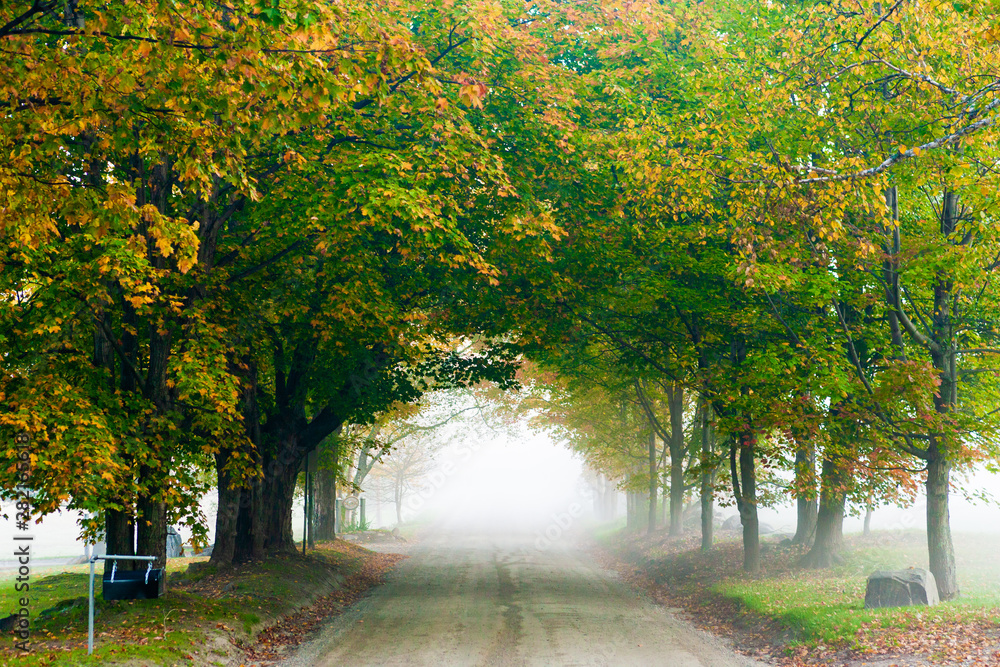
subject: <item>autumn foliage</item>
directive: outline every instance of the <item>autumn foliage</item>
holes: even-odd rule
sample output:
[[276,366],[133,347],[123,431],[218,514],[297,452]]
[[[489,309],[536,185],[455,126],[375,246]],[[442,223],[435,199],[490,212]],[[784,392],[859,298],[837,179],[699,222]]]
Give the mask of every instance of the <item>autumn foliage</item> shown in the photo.
[[[947,508],[952,471],[996,456],[998,325],[995,139],[1000,72],[994,14],[984,8],[913,0],[887,3],[449,1],[128,2],[107,4],[24,0],[0,8],[0,388],[0,430],[33,438],[31,486],[39,515],[66,505],[93,513],[85,528],[128,550],[137,529],[140,551],[163,555],[168,520],[200,525],[196,499],[214,485],[220,490],[216,562],[233,562],[291,548],[290,510],[298,467],[321,442],[350,424],[368,424],[431,389],[493,380],[507,387],[522,354],[578,391],[558,420],[590,435],[589,460],[620,477],[642,428],[672,445],[674,490],[684,484],[677,471],[698,477],[702,495],[731,494],[742,517],[746,570],[760,568],[756,507],[768,499],[767,485],[788,469],[800,501],[820,500],[816,563],[836,559],[837,524],[851,503],[907,501],[920,483],[928,496],[928,547],[943,599],[958,595]],[[622,409],[620,388],[663,388],[637,412]],[[4,487],[16,485],[13,445],[5,445]],[[456,355],[453,341],[475,339],[474,353]],[[652,480],[670,457],[652,452]]]

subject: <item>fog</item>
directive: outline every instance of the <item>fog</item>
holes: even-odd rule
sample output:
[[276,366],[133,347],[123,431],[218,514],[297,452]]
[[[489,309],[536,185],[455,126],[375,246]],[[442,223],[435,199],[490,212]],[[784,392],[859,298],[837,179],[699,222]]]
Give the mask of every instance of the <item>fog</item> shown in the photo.
[[[527,532],[538,538],[558,540],[570,532],[589,526],[594,520],[593,501],[581,459],[558,441],[518,423],[497,430],[463,421],[442,428],[429,438],[433,444],[427,468],[409,483],[402,506],[404,528],[416,532],[435,529],[475,532]],[[957,476],[951,499],[952,526],[955,533],[1000,533],[1000,476],[981,470],[965,478]],[[34,530],[38,555],[61,557],[83,554],[83,544],[77,540],[77,512],[64,512],[47,517]],[[925,519],[925,501],[921,493],[911,508],[878,507],[873,515],[872,530],[923,531]],[[366,493],[368,518],[374,527],[393,528],[396,524],[396,512],[391,493]],[[793,501],[760,510],[761,521],[777,533],[794,533],[796,516]],[[211,543],[216,501],[214,491],[202,501]],[[302,515],[301,496],[295,506],[293,527],[296,540],[301,538]],[[737,513],[721,493],[717,509],[723,520]],[[12,521],[0,519],[0,540],[9,540],[14,534]],[[851,516],[845,520],[845,532],[861,531],[862,516]],[[618,517],[624,516],[625,504],[623,493],[617,503]],[[983,494],[995,499],[992,503],[966,497]],[[185,539],[191,535],[182,529]]]
[[[953,486],[949,501],[952,529],[956,533],[979,533],[1000,534],[1000,476],[979,468],[969,475],[953,474]],[[914,504],[908,507],[884,506],[876,507],[872,519],[871,528],[875,531],[923,530],[926,518],[926,502],[921,488]],[[772,507],[762,507],[759,512],[761,521],[780,533],[795,533],[796,513],[794,500]],[[855,507],[852,516],[845,517],[844,532],[861,532],[863,528],[863,511]],[[735,507],[720,507],[721,512],[727,517],[736,514]]]
[[566,448],[546,437],[522,429],[522,433],[500,434],[485,440],[461,438],[438,453],[434,469],[405,501],[404,518],[448,528],[474,531],[493,530],[542,530],[555,520],[565,523],[567,515],[577,520],[592,509],[589,487],[584,483],[582,462]]
[[[463,435],[461,427],[448,429],[440,435],[450,443],[437,452],[431,473],[405,498],[403,515],[404,521],[423,526],[453,527],[483,532],[492,529],[504,531],[519,530],[538,532],[574,507],[574,526],[578,528],[594,521],[592,493],[584,478],[584,466],[579,456],[551,438],[520,425],[501,431]],[[968,475],[954,474],[950,506],[953,532],[1000,534],[1000,477],[981,468]],[[877,506],[872,518],[872,530],[924,530],[926,503],[921,491],[910,507]],[[760,509],[760,519],[776,533],[795,533],[796,511],[794,500]],[[860,532],[863,527],[863,511],[853,507],[853,515],[845,517],[845,532]],[[723,519],[736,515],[736,510],[727,494],[719,493],[716,509]],[[384,514],[383,525],[394,525],[395,511]],[[625,500],[621,493],[617,506],[618,516],[624,516]]]

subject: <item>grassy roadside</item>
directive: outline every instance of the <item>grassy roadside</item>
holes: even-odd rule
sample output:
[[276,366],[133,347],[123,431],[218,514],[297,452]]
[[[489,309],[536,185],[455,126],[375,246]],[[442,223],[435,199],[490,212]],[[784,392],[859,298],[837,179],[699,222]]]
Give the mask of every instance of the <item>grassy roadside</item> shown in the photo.
[[802,570],[795,565],[804,552],[801,547],[780,546],[777,540],[765,541],[762,574],[752,579],[741,574],[742,553],[739,541],[729,535],[708,554],[700,553],[697,536],[670,540],[659,534],[649,537],[623,533],[601,540],[617,561],[623,574],[666,604],[687,610],[698,624],[717,633],[733,636],[746,651],[780,665],[862,664],[886,656],[904,656],[907,664],[933,664],[1000,665],[1000,542],[1000,536],[955,535],[962,597],[934,607],[869,610],[863,608],[866,577],[875,570],[928,566],[923,532],[895,532],[848,537],[842,565],[828,570]]
[[[401,557],[376,553],[340,540],[322,544],[307,556],[285,555],[220,572],[208,566],[189,574],[186,567],[195,559],[171,559],[168,563],[167,595],[159,600],[105,601],[100,598],[100,579],[96,578],[95,652],[87,657],[87,565],[70,567],[59,573],[41,574],[31,580],[31,652],[25,655],[14,649],[14,634],[4,634],[0,650],[0,664],[25,666],[128,665],[224,665],[237,656],[264,659],[280,654],[282,647],[295,645],[316,623],[283,622],[316,606],[323,614],[312,614],[317,623],[356,600]],[[11,575],[0,580],[0,610],[14,609],[18,598]],[[271,630],[285,626],[278,634]]]

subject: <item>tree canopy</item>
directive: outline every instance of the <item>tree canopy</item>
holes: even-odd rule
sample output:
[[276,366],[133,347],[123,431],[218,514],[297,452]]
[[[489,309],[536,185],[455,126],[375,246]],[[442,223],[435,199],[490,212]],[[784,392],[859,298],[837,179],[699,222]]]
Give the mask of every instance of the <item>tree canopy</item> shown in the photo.
[[[25,0],[0,7],[0,266],[0,430],[31,435],[33,511],[41,516],[65,505],[94,513],[86,529],[120,548],[164,555],[168,520],[203,526],[195,500],[213,485],[221,493],[214,560],[223,564],[291,547],[291,505],[297,472],[311,452],[350,428],[374,424],[433,388],[472,386],[487,380],[509,389],[524,359],[557,378],[549,406],[596,468],[614,478],[631,475],[635,455],[644,461],[648,494],[670,489],[672,532],[687,492],[732,496],[742,519],[746,570],[759,569],[758,508],[768,495],[761,481],[784,469],[799,500],[802,540],[815,538],[809,565],[833,563],[847,503],[906,502],[919,482],[926,489],[929,560],[944,599],[958,595],[947,510],[953,471],[996,458],[1000,242],[994,229],[1000,68],[994,11],[969,5],[922,2],[759,2],[361,1],[71,3]],[[0,473],[6,489],[19,483],[12,445]]]

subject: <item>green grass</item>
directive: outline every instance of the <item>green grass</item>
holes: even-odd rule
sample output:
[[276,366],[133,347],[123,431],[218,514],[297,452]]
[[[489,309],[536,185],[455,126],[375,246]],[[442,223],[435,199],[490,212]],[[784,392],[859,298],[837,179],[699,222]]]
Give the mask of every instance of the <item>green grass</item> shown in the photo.
[[1000,609],[1000,573],[995,555],[1000,551],[1000,537],[956,535],[961,598],[931,608],[919,607],[867,610],[863,607],[867,576],[878,569],[904,569],[908,567],[927,567],[926,545],[920,532],[903,535],[875,535],[867,540],[852,539],[843,564],[826,571],[800,570],[787,571],[777,576],[751,580],[735,577],[719,581],[711,588],[718,594],[737,601],[748,610],[779,621],[805,644],[854,645],[863,623],[876,623],[881,626],[904,629],[930,618],[936,621],[960,623],[975,620]]
[[[299,555],[278,557],[220,574],[208,566],[191,573],[184,571],[194,559],[172,559],[168,564],[167,595],[157,600],[105,601],[101,598],[101,569],[95,578],[95,650],[93,656],[86,656],[87,624],[88,565],[72,566],[58,572],[33,574],[30,584],[31,636],[32,654],[20,655],[13,649],[13,635],[5,636],[0,648],[0,664],[61,666],[126,664],[157,665],[198,665],[228,662],[224,654],[212,652],[208,635],[223,633],[243,640],[250,638],[265,623],[309,602],[333,588],[338,578],[358,568],[363,559],[355,554],[321,550],[304,559]],[[0,610],[13,610],[22,593],[17,592],[13,575],[0,579]]]
[[351,522],[344,524],[341,529],[341,532],[346,533],[364,532],[370,530],[372,522],[367,519],[363,521],[359,518]]
[[594,539],[603,544],[608,545],[613,541],[614,537],[620,534],[625,530],[627,521],[625,517],[620,517],[612,521],[596,525],[592,531],[592,535]]
[[[100,579],[95,576],[95,650],[92,656],[86,656],[88,606],[87,602],[88,574],[68,572],[40,577],[32,581],[29,594],[32,614],[31,635],[33,654],[19,657],[16,664],[31,665],[105,665],[126,658],[152,665],[191,664],[190,649],[203,634],[186,621],[193,617],[201,619],[224,620],[229,616],[225,605],[207,600],[183,591],[171,591],[163,599],[151,600],[105,602],[100,595]],[[11,609],[21,594],[14,591],[13,582],[5,582],[0,589],[0,609]],[[113,628],[114,637],[110,640],[100,635]],[[12,656],[0,653],[0,661]]]

